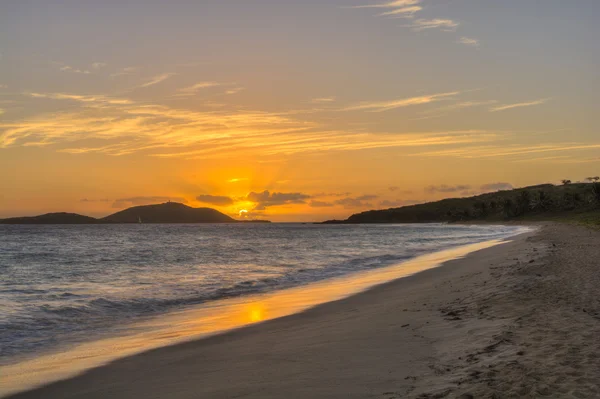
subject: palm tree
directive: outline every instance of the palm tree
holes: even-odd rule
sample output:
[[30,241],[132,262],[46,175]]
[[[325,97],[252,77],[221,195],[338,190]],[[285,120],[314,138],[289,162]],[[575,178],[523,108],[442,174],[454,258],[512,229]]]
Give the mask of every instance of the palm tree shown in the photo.
[[571,184],[571,180],[567,179],[563,179],[562,181],[561,179],[561,183],[564,185],[568,185]]

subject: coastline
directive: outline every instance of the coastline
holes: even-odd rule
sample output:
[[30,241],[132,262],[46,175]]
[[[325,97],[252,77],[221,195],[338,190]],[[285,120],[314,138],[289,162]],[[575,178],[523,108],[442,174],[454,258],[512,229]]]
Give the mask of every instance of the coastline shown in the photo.
[[[567,304],[577,299],[555,276],[567,260],[562,252],[573,246],[581,248],[590,240],[597,242],[598,234],[578,227],[546,224],[538,231],[510,238],[510,242],[471,253],[464,258],[447,262],[442,266],[382,284],[358,294],[314,307],[305,311],[200,340],[160,348],[115,361],[105,366],[90,370],[79,376],[16,395],[11,398],[91,398],[166,397],[181,398],[204,397],[385,397],[444,397],[450,395],[514,391],[512,395],[557,394],[549,380],[556,375],[556,369],[548,370],[549,378],[539,369],[541,357],[532,349],[531,337],[519,335],[520,329],[538,328],[535,338],[556,333],[556,329],[543,330],[539,324],[526,323],[526,318],[540,317],[538,306],[546,304],[548,298],[542,295],[546,281],[560,285]],[[594,288],[593,261],[580,249],[578,262],[593,266],[585,267],[587,285],[582,300],[592,301],[579,316],[583,318],[581,346],[589,350],[582,373],[577,376],[562,375],[560,387],[582,393],[594,393],[598,388],[587,375],[599,365],[598,349],[585,339],[598,331],[598,296],[592,295]],[[536,385],[527,381],[527,361],[531,352]],[[559,260],[557,272],[551,275],[548,266],[554,265]],[[529,302],[516,300],[530,294]],[[563,360],[555,348],[555,361]],[[517,385],[509,379],[518,377],[521,382]]]

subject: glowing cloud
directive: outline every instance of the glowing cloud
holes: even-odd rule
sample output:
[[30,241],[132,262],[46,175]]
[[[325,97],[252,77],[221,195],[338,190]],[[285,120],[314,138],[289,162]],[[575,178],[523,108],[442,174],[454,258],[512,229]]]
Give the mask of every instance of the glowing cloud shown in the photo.
[[163,73],[165,74],[158,75],[154,77],[149,81],[139,86],[143,88],[152,86],[162,82],[166,80],[172,76],[176,74],[173,73]]
[[244,88],[242,87],[238,87],[230,89],[225,92],[226,95],[233,95],[238,93],[244,90]]
[[92,73],[88,70],[84,70],[76,68],[66,65],[59,67],[60,71],[67,72],[69,72],[81,74],[88,74]]
[[315,98],[311,100],[312,103],[321,104],[326,103],[330,103],[335,101],[335,97],[323,97],[321,98]]
[[549,99],[545,98],[547,99],[541,99],[529,102],[524,102],[520,103],[510,104],[500,106],[491,108],[490,111],[493,112],[503,111],[512,109],[516,108],[533,106],[538,105],[540,105],[546,103]]
[[461,93],[457,91],[455,92],[441,93],[437,94],[420,96],[402,99],[383,102],[367,102],[345,108],[342,110],[346,111],[365,110],[375,112],[379,112],[388,111],[393,109],[416,105],[426,104],[438,101],[442,99],[458,95]]
[[459,23],[449,19],[441,19],[437,18],[435,19],[419,19],[415,20],[412,24],[407,26],[408,27],[412,28],[413,31],[420,31],[430,29],[440,29],[446,31],[454,31],[460,25]]
[[196,94],[199,90],[215,87],[220,86],[220,83],[214,82],[199,82],[191,86],[184,88],[178,90],[178,96],[190,96]]
[[456,42],[458,43],[474,47],[479,47],[480,45],[480,41],[477,39],[467,37],[463,36]]
[[[27,96],[54,101],[72,101],[82,107],[59,113],[49,113],[9,122],[0,121],[0,147],[71,143],[70,147],[57,149],[58,151],[79,154],[94,152],[117,156],[141,152],[154,156],[166,158],[184,158],[188,159],[229,157],[233,154],[259,156],[285,155],[309,152],[338,151],[391,147],[431,146],[486,142],[497,139],[496,133],[477,130],[391,133],[356,132],[345,130],[330,130],[318,123],[293,118],[293,113],[274,113],[246,110],[231,110],[199,112],[146,103],[141,104],[129,99],[95,95],[83,95],[63,93],[28,93]],[[401,100],[391,103],[361,104],[355,109],[382,110],[434,101],[441,96],[448,96],[453,93]],[[89,139],[104,140],[91,146]]]

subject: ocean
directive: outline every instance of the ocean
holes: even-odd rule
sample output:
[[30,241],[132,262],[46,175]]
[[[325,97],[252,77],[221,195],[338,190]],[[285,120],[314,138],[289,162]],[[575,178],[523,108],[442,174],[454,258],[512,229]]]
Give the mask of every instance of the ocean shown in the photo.
[[75,345],[126,330],[128,325],[199,306],[218,306],[223,300],[274,292],[397,264],[419,256],[454,247],[505,238],[522,232],[525,228],[510,226],[474,226],[431,224],[407,225],[236,224],[199,225],[0,225],[0,366],[67,349]]

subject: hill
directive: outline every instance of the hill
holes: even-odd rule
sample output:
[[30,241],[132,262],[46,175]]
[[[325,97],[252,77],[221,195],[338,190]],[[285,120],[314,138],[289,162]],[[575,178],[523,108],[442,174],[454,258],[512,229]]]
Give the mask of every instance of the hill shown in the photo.
[[77,214],[61,212],[62,213],[51,213],[30,217],[17,217],[4,219],[0,219],[0,224],[94,224],[98,223],[98,220],[94,218]]
[[171,202],[161,204],[131,207],[98,220],[104,223],[141,223],[232,223],[238,221],[212,208],[193,208],[180,203]]
[[[52,213],[30,217],[17,217],[4,219],[0,219],[0,224],[101,224],[134,223],[183,223],[242,223],[212,208],[193,208],[180,203],[169,202],[167,203],[132,207],[100,219],[72,213]],[[249,223],[269,223],[269,221],[263,220],[252,221],[243,221]]]
[[577,183],[558,186],[550,184],[533,186],[484,194],[465,198],[454,198],[422,204],[382,210],[373,210],[355,214],[344,220],[331,220],[323,223],[415,223],[438,222],[493,221],[500,221],[518,219],[550,219],[558,217],[571,217],[575,215],[584,215],[600,222],[600,183]]

